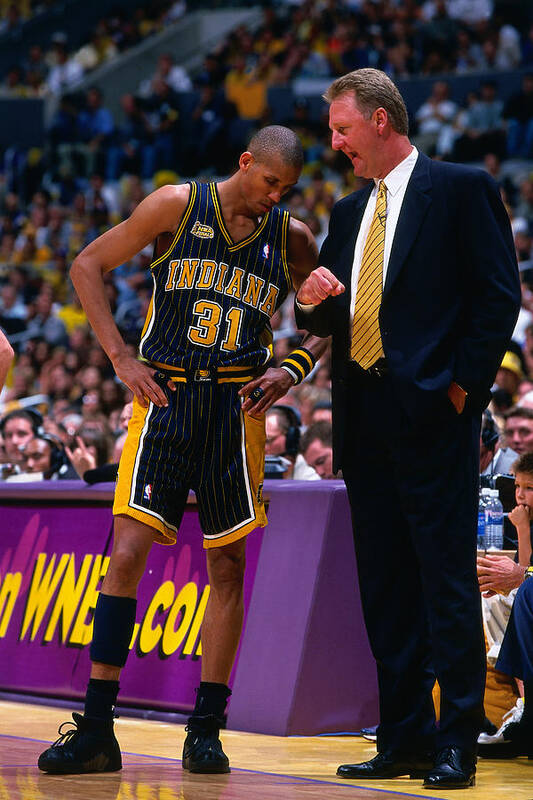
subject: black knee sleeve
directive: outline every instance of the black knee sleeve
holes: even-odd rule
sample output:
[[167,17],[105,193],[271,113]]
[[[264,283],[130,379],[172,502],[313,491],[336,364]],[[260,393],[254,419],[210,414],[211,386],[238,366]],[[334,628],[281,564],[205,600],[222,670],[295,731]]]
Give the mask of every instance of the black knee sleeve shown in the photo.
[[119,667],[123,667],[126,662],[129,650],[129,646],[133,632],[135,621],[137,600],[132,598],[107,595],[100,593],[97,602],[94,614],[94,629],[90,652],[91,661]]

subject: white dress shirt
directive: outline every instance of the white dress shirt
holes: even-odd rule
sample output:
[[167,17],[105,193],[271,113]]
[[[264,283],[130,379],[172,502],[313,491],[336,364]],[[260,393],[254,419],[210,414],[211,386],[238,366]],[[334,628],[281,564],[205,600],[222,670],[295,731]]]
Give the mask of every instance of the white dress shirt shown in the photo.
[[[402,161],[383,179],[386,186],[387,205],[383,273],[383,283],[385,283],[387,269],[394,236],[406,189],[418,156],[418,151],[414,146],[409,155]],[[364,247],[376,206],[379,180],[375,180],[375,185],[371,193],[365,209],[355,246],[351,280],[350,331],[353,324],[353,316],[357,291],[357,285]],[[310,313],[316,306],[312,304],[302,304],[296,299],[298,307],[305,313]]]
[[[385,229],[385,236],[383,274],[383,282],[385,283],[387,269],[397,224],[406,190],[418,156],[417,148],[413,147],[411,153],[383,178],[386,188],[387,210]],[[369,197],[361,223],[355,246],[351,280],[350,326],[352,326],[354,309],[356,300],[357,284],[364,248],[376,206],[379,180],[374,180],[375,185]]]

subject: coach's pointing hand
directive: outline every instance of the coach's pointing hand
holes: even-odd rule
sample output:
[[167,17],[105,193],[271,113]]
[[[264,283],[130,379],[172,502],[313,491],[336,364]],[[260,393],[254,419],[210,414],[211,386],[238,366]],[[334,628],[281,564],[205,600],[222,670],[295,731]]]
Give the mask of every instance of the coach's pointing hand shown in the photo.
[[324,267],[317,267],[306,279],[299,288],[297,295],[297,301],[303,305],[318,305],[329,296],[336,296],[345,291],[345,287],[335,276],[331,271]]

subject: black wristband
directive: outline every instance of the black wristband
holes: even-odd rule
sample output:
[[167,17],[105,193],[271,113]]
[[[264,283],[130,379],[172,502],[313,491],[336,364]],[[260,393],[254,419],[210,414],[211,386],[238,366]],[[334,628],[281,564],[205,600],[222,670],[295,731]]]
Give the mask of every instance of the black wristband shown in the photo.
[[300,347],[290,353],[282,362],[280,366],[288,371],[294,379],[296,384],[300,384],[313,369],[316,363],[314,355],[306,348]]

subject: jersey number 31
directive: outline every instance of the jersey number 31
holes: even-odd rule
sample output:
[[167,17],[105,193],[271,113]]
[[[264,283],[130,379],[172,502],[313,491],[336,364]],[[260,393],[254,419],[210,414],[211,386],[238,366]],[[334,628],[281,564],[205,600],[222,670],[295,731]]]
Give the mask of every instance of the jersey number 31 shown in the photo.
[[217,342],[219,331],[224,322],[226,326],[225,337],[220,346],[223,351],[235,351],[239,346],[242,321],[243,308],[231,307],[223,319],[223,308],[216,302],[200,300],[194,304],[193,313],[198,317],[196,326],[191,325],[187,333],[189,340],[194,344],[206,347],[212,347]]

